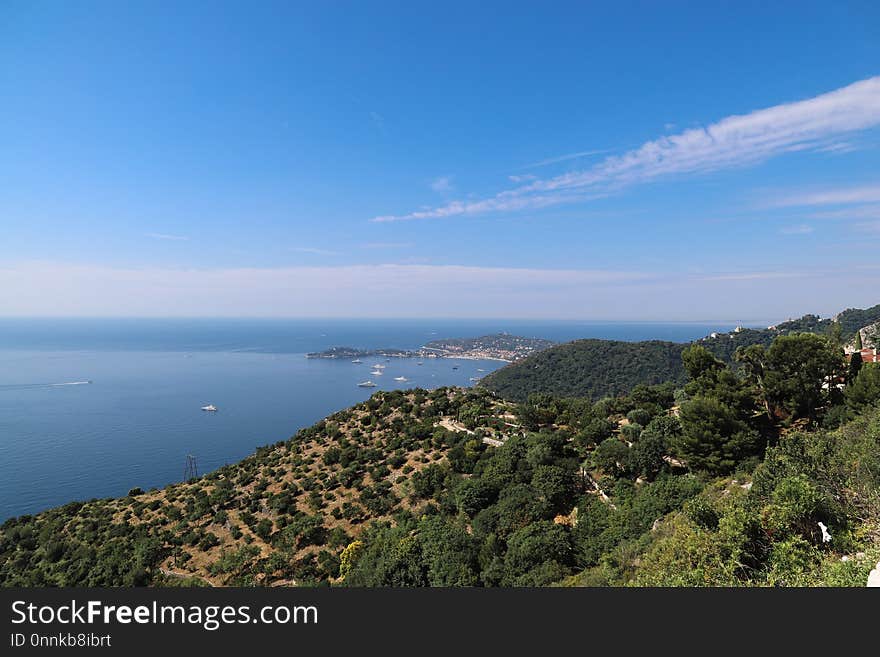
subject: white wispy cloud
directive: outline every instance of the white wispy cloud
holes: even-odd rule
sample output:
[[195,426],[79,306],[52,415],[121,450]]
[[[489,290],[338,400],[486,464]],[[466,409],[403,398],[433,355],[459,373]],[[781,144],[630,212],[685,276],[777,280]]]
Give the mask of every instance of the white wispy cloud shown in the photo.
[[760,272],[747,272],[729,273],[706,276],[701,277],[705,281],[761,281],[781,279],[803,278],[809,275],[803,272],[794,272],[762,271]]
[[368,242],[360,245],[360,248],[367,249],[388,249],[409,248],[414,246],[414,244],[410,242]]
[[832,188],[807,190],[781,197],[769,205],[777,207],[799,207],[815,209],[806,216],[813,219],[824,219],[848,222],[851,230],[872,235],[880,234],[880,182]]
[[692,128],[676,134],[661,137],[620,155],[607,157],[589,169],[568,173],[505,191],[487,199],[474,201],[457,201],[438,207],[406,214],[377,217],[373,221],[392,221],[450,217],[537,207],[583,200],[582,195],[603,195],[631,186],[671,176],[706,173],[756,164],[787,153],[826,148],[842,142],[845,136],[850,144],[855,133],[880,125],[880,77],[873,77],[809,99],[778,105],[744,114],[728,116],[706,127]]
[[504,192],[492,198],[473,201],[454,201],[442,207],[417,211],[404,215],[388,215],[374,217],[371,221],[380,223],[426,219],[434,219],[491,212],[538,209],[563,204],[592,200],[604,197],[607,193],[584,194],[568,193],[560,193],[524,196],[511,192]]
[[431,181],[430,186],[431,189],[436,192],[448,192],[454,189],[451,176],[440,176]]
[[880,219],[880,205],[871,204],[849,207],[832,210],[825,210],[811,213],[809,216],[813,218],[824,219],[839,219],[843,220],[854,219]]
[[146,237],[159,240],[174,241],[187,241],[190,239],[186,236],[176,235],[172,234],[156,233],[146,233]]
[[782,227],[779,232],[784,235],[805,235],[814,232],[814,228],[812,226],[804,224],[799,225]]
[[859,268],[862,262],[852,262],[846,267],[811,268],[803,271],[746,271],[680,274],[622,269],[556,269],[410,264],[228,268],[131,267],[53,262],[0,262],[0,316],[34,316],[369,317],[513,317],[592,319],[689,319],[753,317],[779,318],[798,315],[807,310],[826,315],[843,307],[862,307],[873,302],[880,279],[880,269]]
[[528,169],[537,168],[566,161],[568,161],[601,154],[609,153],[611,149],[603,149],[599,150],[589,150],[576,152],[550,158],[529,164],[521,168]]
[[852,152],[859,149],[859,146],[849,142],[836,142],[838,143],[833,143],[826,146],[817,148],[817,151],[821,152],[840,153],[845,153]]
[[290,251],[315,255],[322,255],[327,256],[338,255],[338,252],[319,248],[309,247],[291,247]]
[[788,195],[774,201],[770,204],[777,207],[819,206],[838,205],[851,205],[880,202],[880,182],[868,184],[806,191]]
[[519,175],[509,175],[508,178],[510,181],[518,184],[535,180],[538,178],[533,174],[523,174]]
[[523,294],[560,304],[572,290],[586,290],[592,287],[614,289],[654,278],[652,274],[632,271],[501,268],[459,265],[398,264],[245,268],[124,267],[47,262],[0,263],[0,315],[106,315],[251,316],[266,315],[359,316],[438,316],[452,311],[464,316],[480,316],[491,308],[494,313],[515,315]]

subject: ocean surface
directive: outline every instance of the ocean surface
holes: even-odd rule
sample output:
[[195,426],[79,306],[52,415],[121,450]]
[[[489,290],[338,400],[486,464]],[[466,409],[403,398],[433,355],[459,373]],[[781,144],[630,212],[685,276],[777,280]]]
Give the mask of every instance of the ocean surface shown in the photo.
[[[0,330],[0,520],[72,501],[123,495],[132,487],[156,488],[183,479],[188,454],[195,457],[200,474],[242,459],[257,447],[289,438],[298,430],[334,412],[364,400],[377,390],[410,387],[469,386],[471,381],[505,364],[497,361],[426,359],[420,367],[415,359],[364,359],[364,363],[305,358],[305,353],[335,346],[416,348],[433,339],[477,336],[501,331],[562,342],[587,337],[628,340],[656,339],[686,341],[733,328],[731,324],[669,323],[555,322],[448,320],[54,320],[1,319]],[[383,376],[370,376],[371,365],[379,361],[386,365]],[[373,379],[378,388],[359,388],[357,382]],[[219,408],[216,414],[199,410],[209,403]],[[392,380],[405,375],[407,384]]]

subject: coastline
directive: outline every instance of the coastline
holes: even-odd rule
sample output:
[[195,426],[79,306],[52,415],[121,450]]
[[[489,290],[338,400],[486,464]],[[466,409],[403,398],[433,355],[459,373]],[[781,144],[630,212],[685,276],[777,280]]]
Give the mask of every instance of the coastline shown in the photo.
[[[248,456],[256,445],[272,444],[336,412],[362,402],[375,391],[476,385],[469,380],[506,364],[498,361],[464,360],[453,362],[432,358],[419,367],[414,359],[392,359],[383,376],[373,378],[377,388],[359,388],[357,383],[369,377],[364,365],[306,359],[303,353],[144,351],[67,350],[50,352],[9,350],[0,352],[0,408],[3,412],[6,456],[0,466],[0,522],[9,517],[38,512],[74,500],[120,496],[136,485],[145,490],[181,480],[187,453],[197,457],[199,472],[208,472]],[[51,386],[75,380],[93,380],[93,385]],[[211,414],[199,409],[212,403],[219,411]],[[22,388],[20,384],[33,382],[47,384]],[[407,382],[393,380],[401,374]]]

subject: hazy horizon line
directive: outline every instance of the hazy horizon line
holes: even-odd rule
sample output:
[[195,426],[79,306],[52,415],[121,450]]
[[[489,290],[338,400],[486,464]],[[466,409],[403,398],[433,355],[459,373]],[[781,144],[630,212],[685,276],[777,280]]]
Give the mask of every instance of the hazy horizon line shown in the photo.
[[[749,318],[745,319],[711,318],[683,319],[646,318],[640,319],[547,317],[543,318],[506,316],[462,316],[458,317],[442,316],[378,316],[258,315],[238,316],[218,315],[42,315],[0,315],[0,321],[9,320],[22,320],[43,321],[88,320],[139,321],[143,320],[196,321],[334,321],[429,321],[452,322],[460,321],[475,322],[512,322],[535,323],[548,322],[571,323],[668,324],[694,324],[717,323],[749,325],[765,325],[774,320]],[[790,320],[785,319],[776,321],[780,323]]]

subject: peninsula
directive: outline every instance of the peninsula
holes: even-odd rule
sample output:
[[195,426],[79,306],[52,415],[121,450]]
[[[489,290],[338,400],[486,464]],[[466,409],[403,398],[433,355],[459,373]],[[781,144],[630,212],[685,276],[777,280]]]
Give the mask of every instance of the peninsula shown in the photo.
[[308,353],[306,358],[349,359],[379,356],[389,358],[449,358],[491,360],[514,362],[555,345],[552,341],[544,339],[516,336],[505,333],[500,333],[472,338],[455,338],[434,340],[417,349],[407,350],[393,348],[371,349],[362,349],[350,347],[333,347],[324,351]]

